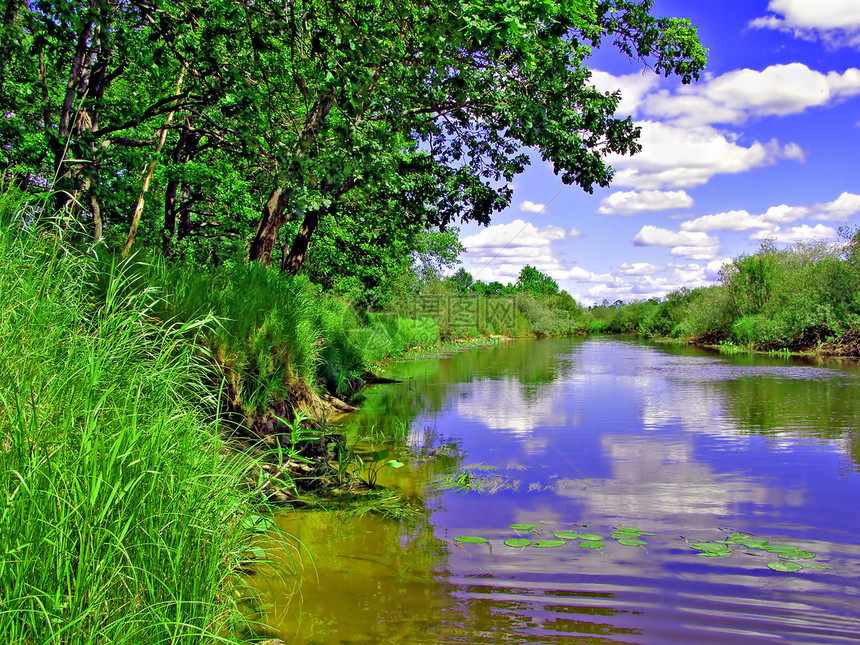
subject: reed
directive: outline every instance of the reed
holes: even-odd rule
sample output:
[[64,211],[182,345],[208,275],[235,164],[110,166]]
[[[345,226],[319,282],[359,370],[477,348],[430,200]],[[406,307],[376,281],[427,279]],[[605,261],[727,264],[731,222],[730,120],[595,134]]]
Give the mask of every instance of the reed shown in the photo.
[[213,423],[204,419],[198,400],[213,396],[200,347],[187,339],[214,325],[210,316],[190,318],[180,323],[153,324],[152,312],[159,306],[160,292],[136,277],[142,273],[133,261],[98,260],[96,254],[64,244],[62,225],[33,227],[24,204],[7,188],[0,205],[0,329],[0,642],[17,644],[164,643],[231,642],[231,622],[240,621],[227,581],[245,550],[247,537],[237,520],[249,493],[241,487],[240,462],[225,458]]

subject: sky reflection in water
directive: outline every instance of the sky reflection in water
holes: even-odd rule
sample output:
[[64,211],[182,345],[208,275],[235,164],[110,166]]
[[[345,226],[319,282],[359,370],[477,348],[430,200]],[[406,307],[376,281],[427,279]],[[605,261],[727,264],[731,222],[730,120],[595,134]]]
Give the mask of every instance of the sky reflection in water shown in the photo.
[[[442,466],[415,456],[454,443],[460,456],[454,471],[497,478],[515,488],[490,493],[423,490],[428,523],[410,530],[377,519],[378,527],[361,529],[368,543],[358,548],[354,530],[342,518],[313,534],[321,520],[305,517],[305,542],[318,552],[319,582],[304,583],[303,614],[326,613],[332,620],[309,631],[281,612],[277,632],[289,642],[585,642],[678,643],[773,642],[852,642],[860,632],[860,539],[858,455],[860,419],[860,371],[841,367],[820,367],[768,357],[732,357],[613,338],[526,341],[395,366],[389,375],[405,381],[369,390],[362,412],[349,421],[354,438],[372,431],[384,435],[398,423],[408,425],[406,446],[390,444],[408,467],[385,473],[384,483],[416,490],[415,477],[439,479]],[[775,543],[797,544],[832,568],[780,574],[765,567],[775,556],[746,548],[726,558],[701,558],[687,543],[723,539],[733,531],[747,532]],[[575,542],[557,549],[511,549],[501,542],[517,535],[510,523],[541,523],[542,538],[561,530],[585,530],[607,537],[605,548],[589,552]],[[643,548],[625,547],[608,538],[613,526],[633,525],[655,534]],[[337,619],[339,588],[372,595],[370,604],[340,608],[354,618]],[[379,564],[378,571],[344,565],[357,551]],[[463,535],[484,536],[492,545],[458,545],[452,538]],[[272,600],[281,604],[290,592],[286,587],[272,592]]]

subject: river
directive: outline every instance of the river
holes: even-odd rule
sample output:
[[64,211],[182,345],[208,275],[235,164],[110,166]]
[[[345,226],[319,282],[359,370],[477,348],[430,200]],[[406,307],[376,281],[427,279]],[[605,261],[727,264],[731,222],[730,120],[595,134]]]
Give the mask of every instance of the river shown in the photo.
[[[361,408],[340,429],[366,450],[390,450],[372,467],[379,483],[403,493],[418,509],[412,521],[322,512],[288,513],[278,519],[282,530],[301,540],[262,540],[261,545],[274,563],[251,578],[260,595],[256,615],[272,627],[263,631],[288,643],[839,643],[860,641],[860,370],[852,363],[817,365],[795,359],[718,353],[616,337],[516,341],[395,365],[385,374],[402,382],[368,388]],[[390,458],[404,464],[400,469],[386,464]]]

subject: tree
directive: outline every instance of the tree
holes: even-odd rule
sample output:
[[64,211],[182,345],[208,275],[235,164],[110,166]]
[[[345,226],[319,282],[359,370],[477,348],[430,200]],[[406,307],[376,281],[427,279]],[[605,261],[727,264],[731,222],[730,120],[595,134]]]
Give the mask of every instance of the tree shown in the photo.
[[558,284],[549,276],[541,272],[530,265],[526,265],[521,271],[516,282],[516,286],[519,290],[536,294],[549,295],[557,295],[559,292]]
[[[427,226],[446,226],[455,219],[488,223],[492,214],[508,205],[511,195],[506,184],[529,163],[523,147],[536,148],[568,185],[574,183],[588,191],[611,182],[612,172],[602,159],[608,153],[632,154],[638,150],[638,130],[629,119],[613,118],[619,94],[603,94],[589,84],[588,53],[607,39],[627,55],[650,63],[660,74],[678,74],[685,83],[697,78],[706,56],[689,21],[650,16],[651,0],[562,1],[452,0],[425,2],[378,0],[314,1],[297,6],[254,3],[254,10],[269,14],[268,24],[289,24],[292,86],[301,97],[295,119],[276,144],[283,153],[277,183],[266,200],[250,250],[250,259],[270,262],[280,228],[295,218],[301,223],[281,264],[285,271],[296,272],[302,267],[309,243],[322,219],[336,212],[340,198],[364,183],[387,183],[394,188],[416,172],[433,180],[422,186]],[[269,31],[259,36],[261,53],[279,50],[280,32]]]

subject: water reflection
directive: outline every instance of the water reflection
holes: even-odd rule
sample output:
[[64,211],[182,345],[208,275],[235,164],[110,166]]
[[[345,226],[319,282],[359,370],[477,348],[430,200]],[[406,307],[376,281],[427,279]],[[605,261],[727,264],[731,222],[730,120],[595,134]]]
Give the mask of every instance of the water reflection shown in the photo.
[[[856,511],[860,488],[857,466],[860,420],[859,373],[854,366],[819,366],[767,357],[728,357],[695,349],[600,338],[513,343],[395,367],[390,375],[401,383],[373,388],[345,430],[355,442],[363,436],[391,449],[407,466],[379,480],[418,499],[427,509],[424,523],[410,527],[367,517],[355,521],[329,515],[301,517],[297,525],[315,561],[319,577],[263,575],[255,577],[271,607],[265,615],[287,642],[493,643],[498,642],[724,643],[732,637],[744,642],[845,642],[860,633],[860,519]],[[795,544],[816,554],[815,562],[830,567],[786,575],[765,566],[777,555],[740,549],[725,558],[701,558],[689,543],[723,539],[732,531],[744,531],[774,542]],[[542,538],[559,531],[586,530],[603,536],[605,547],[592,552],[573,541],[558,549],[510,548],[502,543],[515,535],[510,523],[535,523]],[[470,468],[513,483],[491,495],[473,491],[435,490],[428,484]],[[643,549],[623,546],[608,535],[618,525],[636,525],[654,534]],[[460,545],[452,539],[466,534],[486,537],[490,545]]]

